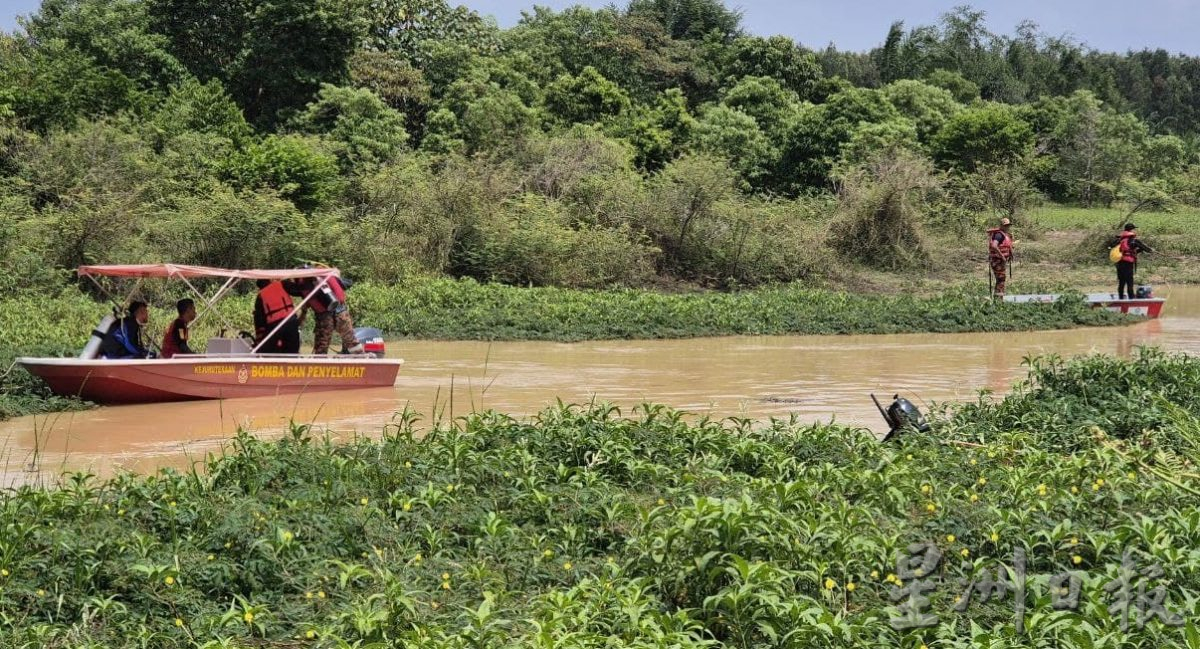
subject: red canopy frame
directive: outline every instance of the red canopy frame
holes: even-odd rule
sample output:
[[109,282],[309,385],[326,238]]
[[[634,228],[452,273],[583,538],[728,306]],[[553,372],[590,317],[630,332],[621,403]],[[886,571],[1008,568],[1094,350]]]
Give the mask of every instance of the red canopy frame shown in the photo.
[[[123,308],[127,306],[145,278],[180,279],[204,305],[204,309],[197,314],[197,320],[211,310],[224,321],[224,317],[214,306],[242,280],[252,279],[257,280],[282,281],[292,279],[314,278],[320,280],[293,311],[276,325],[250,352],[254,354],[291,319],[296,317],[303,307],[334,278],[341,276],[337,268],[319,267],[288,269],[269,269],[239,270],[200,266],[173,264],[137,264],[133,265],[87,265],[78,267],[77,274],[81,277],[88,277],[103,292],[107,293],[96,277],[137,278],[137,282],[124,301]],[[227,278],[223,284],[211,298],[205,295],[189,280],[196,278]],[[228,322],[224,322],[231,330],[237,329]]]

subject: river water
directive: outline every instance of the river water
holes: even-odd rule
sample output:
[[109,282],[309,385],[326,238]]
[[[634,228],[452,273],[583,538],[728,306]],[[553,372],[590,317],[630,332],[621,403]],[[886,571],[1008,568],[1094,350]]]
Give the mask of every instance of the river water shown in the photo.
[[868,395],[874,391],[882,400],[897,392],[925,401],[974,400],[981,389],[1002,393],[1024,375],[1022,360],[1029,355],[1106,353],[1128,356],[1140,345],[1157,345],[1166,349],[1200,353],[1200,287],[1184,286],[1158,290],[1168,300],[1162,319],[1126,327],[998,334],[913,334],[874,336],[807,336],[735,337],[658,341],[606,341],[579,343],[390,341],[387,354],[406,359],[394,388],[267,398],[108,407],[81,412],[44,415],[0,422],[0,480],[4,486],[51,480],[63,471],[87,470],[105,476],[122,469],[146,472],[165,466],[184,468],[221,448],[240,426],[265,437],[286,431],[289,420],[308,424],[339,437],[378,433],[406,405],[429,419],[435,412],[446,418],[488,408],[522,417],[561,401],[580,403],[593,399],[612,402],[627,410],[643,402],[661,403],[699,414],[761,418],[797,416],[804,421],[838,421],[884,432],[886,428]]

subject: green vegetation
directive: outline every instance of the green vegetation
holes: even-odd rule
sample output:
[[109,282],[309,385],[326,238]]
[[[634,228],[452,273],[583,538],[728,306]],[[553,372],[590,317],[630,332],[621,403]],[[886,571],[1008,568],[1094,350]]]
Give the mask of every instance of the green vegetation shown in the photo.
[[[360,279],[391,283],[419,276],[454,276],[514,284],[579,288],[652,287],[676,283],[723,289],[796,281],[838,281],[836,269],[936,270],[930,251],[970,240],[998,215],[1022,216],[1041,199],[1101,208],[1139,202],[1160,210],[1199,204],[1200,59],[1150,51],[1117,55],[1094,52],[1025,24],[1011,37],[988,32],[983,12],[958,7],[932,26],[893,26],[880,48],[868,53],[810,50],[784,37],[755,37],[742,30],[739,13],[716,0],[633,0],[623,7],[534,9],[509,30],[443,0],[250,0],[231,8],[225,0],[47,0],[17,31],[0,36],[0,262],[7,270],[0,289],[58,293],[68,270],[80,264],[170,260],[228,266],[287,266],[299,258],[327,260]],[[903,217],[870,227],[869,210],[900,187]]]
[[[401,413],[379,438],[335,446],[301,425],[277,443],[239,435],[226,457],[211,460],[203,471],[97,481],[68,475],[59,488],[23,487],[0,497],[0,608],[7,646],[270,647],[300,646],[557,647],[668,646],[800,647],[1195,646],[1200,602],[1200,565],[1193,549],[1200,540],[1197,394],[1200,361],[1147,352],[1133,361],[1101,358],[1034,362],[1028,384],[1011,397],[938,415],[932,434],[905,433],[896,443],[880,444],[862,430],[787,422],[689,421],[676,412],[648,404],[626,415],[601,404],[555,407],[524,423],[493,412],[419,425],[413,413]],[[1127,632],[1105,586],[1119,577],[1126,549],[1140,570],[1157,564],[1162,577],[1132,577],[1131,592],[1163,586],[1167,610],[1187,620],[1181,629],[1131,614]],[[1013,594],[984,603],[974,596],[964,614],[952,610],[964,584],[1013,566],[1018,549],[1028,556],[1023,635],[1016,635]],[[896,631],[893,593],[926,580],[939,626]],[[896,564],[913,542],[936,544],[944,557],[933,570],[909,577]],[[1070,570],[1082,581],[1078,609],[1055,611],[1049,579]],[[970,438],[978,447],[945,442]]]

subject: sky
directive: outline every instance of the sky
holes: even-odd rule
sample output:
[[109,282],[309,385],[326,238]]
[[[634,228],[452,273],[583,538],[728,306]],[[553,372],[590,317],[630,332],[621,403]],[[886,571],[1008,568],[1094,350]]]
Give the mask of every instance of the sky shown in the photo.
[[[1200,40],[1195,33],[1200,26],[1200,0],[958,0],[727,0],[726,5],[742,9],[744,26],[749,32],[764,36],[784,34],[811,48],[822,48],[832,42],[840,49],[865,51],[880,44],[893,20],[904,20],[908,27],[935,22],[940,15],[962,3],[986,11],[990,30],[1010,35],[1018,23],[1028,18],[1039,24],[1046,34],[1071,37],[1095,49],[1118,52],[1161,47],[1173,53],[1200,55]],[[522,10],[537,4],[557,9],[576,4],[603,7],[613,0],[457,0],[483,14],[495,16],[500,26],[509,27],[518,22]],[[17,16],[35,11],[41,0],[0,0],[0,29],[13,30]],[[622,7],[627,0],[615,0]]]

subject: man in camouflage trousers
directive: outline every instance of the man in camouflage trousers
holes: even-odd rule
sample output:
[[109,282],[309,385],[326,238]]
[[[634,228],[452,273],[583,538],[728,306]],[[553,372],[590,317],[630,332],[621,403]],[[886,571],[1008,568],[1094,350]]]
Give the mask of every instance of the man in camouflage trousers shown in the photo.
[[[362,353],[365,349],[355,336],[353,322],[345,302],[345,290],[338,277],[330,277],[328,281],[305,305],[305,309],[311,309],[314,313],[314,340],[313,353],[319,355],[328,353],[333,333],[337,332],[341,338],[343,349],[346,353]],[[318,284],[313,278],[297,283],[298,293],[307,294]]]
[[1009,233],[1011,222],[1009,218],[1002,218],[1000,227],[988,229],[989,260],[991,271],[995,279],[995,284],[992,297],[1003,299],[1006,289],[1006,282],[1008,275],[1008,266],[1011,262],[1013,251],[1013,239]]

